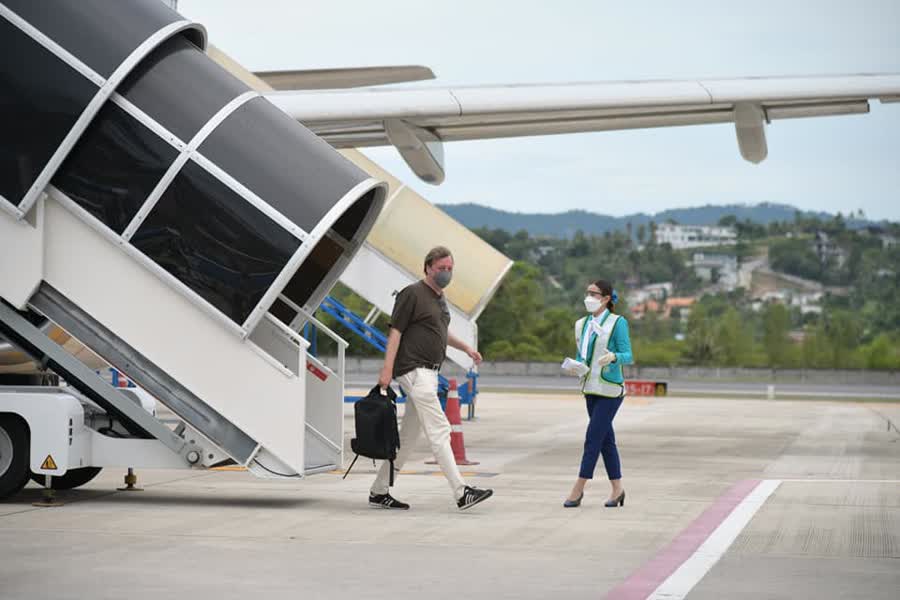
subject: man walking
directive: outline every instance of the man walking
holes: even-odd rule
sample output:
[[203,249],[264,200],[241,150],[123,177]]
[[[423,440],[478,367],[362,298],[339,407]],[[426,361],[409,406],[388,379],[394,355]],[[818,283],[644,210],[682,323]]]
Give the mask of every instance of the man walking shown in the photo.
[[[424,432],[433,453],[449,483],[459,508],[465,510],[489,498],[494,491],[487,489],[479,489],[466,485],[457,467],[450,443],[450,425],[441,408],[437,394],[439,369],[444,360],[447,344],[466,353],[479,365],[482,359],[480,354],[448,332],[450,313],[443,290],[451,281],[454,263],[450,251],[444,247],[437,247],[428,252],[424,262],[425,278],[405,288],[397,294],[392,315],[384,364],[379,379],[379,385],[385,389],[396,378],[407,399],[400,435],[400,447],[395,463],[395,471],[401,469],[413,448],[421,430]],[[390,463],[384,461],[370,490],[369,506],[405,510],[410,506],[393,498],[389,493]]]

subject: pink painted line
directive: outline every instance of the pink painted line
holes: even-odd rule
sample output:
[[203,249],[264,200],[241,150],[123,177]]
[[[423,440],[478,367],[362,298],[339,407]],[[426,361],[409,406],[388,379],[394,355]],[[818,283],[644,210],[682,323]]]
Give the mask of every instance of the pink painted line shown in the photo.
[[759,484],[761,480],[744,480],[735,484],[721,496],[667,546],[615,588],[606,596],[606,600],[644,600],[651,594],[691,556],[728,516],[740,502],[750,494]]

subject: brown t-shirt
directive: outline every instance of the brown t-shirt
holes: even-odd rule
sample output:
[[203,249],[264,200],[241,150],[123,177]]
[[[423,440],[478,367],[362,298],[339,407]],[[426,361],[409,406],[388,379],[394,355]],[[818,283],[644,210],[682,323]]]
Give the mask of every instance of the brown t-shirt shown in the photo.
[[439,295],[422,280],[406,287],[397,294],[391,319],[390,327],[399,330],[402,335],[393,370],[393,376],[398,377],[420,367],[430,368],[443,362],[446,352],[450,314],[444,295]]

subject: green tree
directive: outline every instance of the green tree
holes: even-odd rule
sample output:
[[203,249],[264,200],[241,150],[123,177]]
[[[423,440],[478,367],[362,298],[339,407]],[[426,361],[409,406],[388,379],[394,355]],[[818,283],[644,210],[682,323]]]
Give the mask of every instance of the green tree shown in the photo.
[[638,336],[633,336],[632,342],[634,359],[636,364],[642,366],[677,366],[681,361],[682,353],[684,344],[675,340],[655,341],[646,340]]
[[854,310],[839,310],[827,311],[825,318],[825,329],[830,357],[830,368],[858,368],[864,366],[864,359],[858,355],[856,351],[860,345],[863,331],[863,323],[861,318]]
[[736,231],[739,238],[754,240],[765,237],[766,233],[766,229],[763,225],[753,222],[746,218],[743,222],[737,222],[735,225]]
[[542,349],[548,360],[556,360],[572,353],[574,346],[574,323],[580,315],[571,309],[559,307],[547,309],[534,325],[534,331]]
[[785,239],[772,243],[769,247],[769,258],[771,265],[774,270],[808,279],[820,280],[822,276],[822,265],[812,248],[809,239]]
[[802,359],[803,365],[807,368],[828,368],[832,366],[832,361],[828,347],[828,338],[824,323],[821,319],[818,323],[808,330],[802,345]]
[[657,313],[653,311],[648,311],[643,318],[629,323],[631,329],[635,338],[639,338],[648,342],[654,342],[671,340],[674,336],[673,325],[673,321],[660,319]]
[[505,230],[497,228],[493,229],[484,227],[473,229],[473,232],[500,252],[505,252],[506,244],[512,239],[512,235]]
[[870,344],[863,349],[863,354],[865,362],[865,367],[869,369],[890,370],[895,370],[900,369],[900,343],[887,334],[882,333],[878,335]]
[[788,336],[790,328],[790,316],[786,307],[778,303],[771,303],[766,306],[762,316],[763,326],[763,346],[767,359],[768,365],[772,367],[784,367],[789,365],[791,341]]
[[585,257],[590,253],[591,247],[590,241],[583,231],[578,230],[575,235],[570,246],[569,256],[574,257]]
[[722,227],[733,227],[737,224],[738,220],[736,216],[732,214],[723,216],[719,220],[718,225]]
[[483,346],[483,354],[488,360],[495,361],[506,361],[515,359],[515,353],[514,348],[509,340],[496,340]]
[[713,364],[718,354],[717,337],[713,322],[709,315],[708,309],[703,304],[698,304],[692,310],[688,320],[686,342],[683,356],[693,364],[702,365]]
[[716,333],[716,341],[715,345],[719,352],[718,364],[729,366],[742,366],[751,350],[752,339],[738,310],[733,307],[728,307],[723,315],[718,321],[718,327]]
[[505,340],[515,344],[525,335],[532,331],[534,319],[542,314],[545,305],[541,271],[537,266],[524,262],[516,262],[493,299],[479,319],[479,341],[487,350],[494,341]]
[[736,256],[739,264],[744,264],[753,254],[753,247],[743,239],[738,239],[734,247]]

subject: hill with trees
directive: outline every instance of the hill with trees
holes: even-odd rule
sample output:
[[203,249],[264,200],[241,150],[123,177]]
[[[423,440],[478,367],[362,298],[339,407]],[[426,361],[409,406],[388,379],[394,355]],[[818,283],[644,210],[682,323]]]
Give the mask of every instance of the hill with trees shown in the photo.
[[[743,265],[766,259],[772,271],[812,282],[824,290],[814,312],[776,299],[753,297],[750,290],[739,288],[727,292],[717,291],[700,278],[690,263],[694,250],[676,250],[667,244],[656,244],[650,224],[595,235],[579,231],[568,237],[537,237],[524,230],[512,233],[502,228],[477,228],[473,231],[516,263],[479,320],[480,347],[487,360],[557,361],[573,352],[573,323],[583,312],[584,287],[597,277],[613,281],[622,298],[616,309],[629,319],[637,364],[645,366],[727,366],[799,368],[900,369],[900,225],[894,223],[853,229],[841,215],[825,219],[796,212],[788,219],[759,223],[726,213],[717,223],[737,229],[737,245],[705,250],[732,254]],[[672,282],[672,296],[693,298],[691,309],[675,309],[669,315],[647,310],[638,319],[629,302],[636,289],[664,282]],[[334,292],[360,314],[367,314],[369,306],[340,287]],[[352,353],[375,354],[357,343]],[[388,323],[384,315],[375,323],[384,330]]]
[[[798,210],[794,207],[783,204],[763,203],[755,205],[710,205],[699,207],[667,210],[653,215],[642,213],[618,217],[577,210],[554,214],[508,212],[476,204],[439,204],[440,208],[470,229],[500,229],[512,233],[523,230],[533,237],[573,237],[578,230],[587,235],[601,235],[607,232],[623,231],[630,226],[635,232],[641,224],[648,228],[651,223],[675,222],[686,225],[713,225],[730,215],[740,222],[750,222],[766,226],[773,222],[793,221]],[[801,212],[801,217],[827,221],[833,216],[823,212]],[[850,226],[857,227],[870,224],[857,212],[848,222]]]

